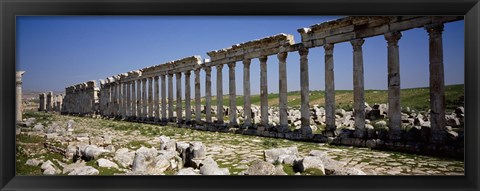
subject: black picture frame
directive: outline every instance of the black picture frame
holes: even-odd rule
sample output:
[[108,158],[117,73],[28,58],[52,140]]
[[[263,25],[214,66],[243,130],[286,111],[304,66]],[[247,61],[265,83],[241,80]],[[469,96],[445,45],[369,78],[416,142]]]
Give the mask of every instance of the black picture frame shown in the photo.
[[[0,184],[1,190],[479,190],[479,128],[478,110],[480,106],[478,101],[480,86],[478,74],[480,73],[479,67],[480,5],[477,0],[361,0],[324,0],[320,1],[306,0],[263,0],[259,1],[247,0],[208,0],[204,1],[186,0],[162,0],[158,1],[146,0],[109,0],[105,1],[75,0],[62,1],[56,0],[0,0],[0,56],[1,60],[0,71]],[[44,176],[15,176],[15,43],[15,17],[22,15],[465,15],[465,108],[467,115],[465,122],[466,129],[465,140],[465,176],[346,176],[342,177],[290,176],[281,177],[263,176],[206,176],[184,177],[160,176]]]

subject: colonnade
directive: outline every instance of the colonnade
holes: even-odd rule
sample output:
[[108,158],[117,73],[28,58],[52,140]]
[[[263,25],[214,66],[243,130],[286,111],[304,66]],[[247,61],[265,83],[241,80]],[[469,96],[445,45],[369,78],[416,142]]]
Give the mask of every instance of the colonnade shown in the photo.
[[[390,139],[401,139],[400,66],[398,41],[402,38],[401,31],[421,27],[425,28],[429,35],[431,125],[433,142],[441,142],[445,137],[445,101],[442,38],[443,23],[464,19],[460,17],[445,17],[415,16],[395,17],[375,16],[377,17],[348,17],[315,25],[297,30],[302,36],[302,42],[295,44],[292,35],[280,34],[231,46],[225,49],[208,52],[211,61],[203,62],[198,55],[110,77],[101,81],[100,100],[100,114],[107,116],[120,117],[126,119],[132,118],[144,121],[152,121],[175,122],[185,124],[211,124],[248,127],[255,123],[264,130],[271,128],[268,116],[268,82],[267,61],[269,55],[276,55],[279,67],[279,123],[275,128],[281,132],[288,126],[287,87],[287,75],[286,60],[288,53],[297,51],[300,57],[301,134],[307,137],[313,135],[310,125],[309,80],[309,49],[322,46],[325,51],[325,99],[326,125],[325,136],[336,136],[335,109],[334,61],[333,56],[335,44],[345,42],[351,43],[353,54],[353,78],[355,133],[355,138],[366,138],[365,120],[364,67],[362,47],[367,37],[383,35],[388,49],[388,111]],[[260,63],[260,121],[253,121],[251,113],[250,67],[252,59],[258,59]],[[237,123],[236,84],[235,70],[237,61],[243,63],[243,98],[244,120],[242,125]],[[223,66],[228,65],[229,122],[224,122],[223,94]],[[211,83],[212,68],[216,68],[216,121],[212,121],[211,100],[212,102]],[[205,71],[205,98],[204,121],[202,116],[200,71]],[[191,106],[191,90],[190,79],[192,70],[194,74],[195,107]],[[174,107],[173,86],[173,78],[174,74],[176,79],[176,104]],[[73,92],[77,86],[67,88],[66,92]]]

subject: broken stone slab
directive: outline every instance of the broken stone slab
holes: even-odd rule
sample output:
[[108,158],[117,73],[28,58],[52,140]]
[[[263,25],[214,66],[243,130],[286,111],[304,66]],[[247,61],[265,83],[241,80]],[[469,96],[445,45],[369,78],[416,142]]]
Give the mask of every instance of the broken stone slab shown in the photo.
[[315,169],[321,171],[325,176],[325,168],[322,159],[322,157],[316,156],[308,156],[302,159],[299,159],[294,162],[293,169],[297,172],[303,172],[308,169]]
[[196,173],[193,168],[189,167],[190,168],[184,168],[180,170],[175,174],[177,175],[200,175]]
[[160,141],[160,150],[168,150],[175,151],[176,149],[176,141],[170,139],[169,137],[163,135],[159,137]]
[[34,159],[28,159],[25,164],[29,166],[38,166],[38,165],[43,163],[43,162],[42,160]]
[[345,167],[347,168],[340,168],[335,170],[332,175],[366,175],[366,173],[361,170],[357,168]]
[[97,158],[102,154],[107,152],[109,151],[98,147],[94,145],[88,145],[83,148],[84,149],[79,149],[81,154],[82,158],[87,161],[92,160]]
[[266,150],[264,150],[264,156],[266,161],[270,163],[279,162],[279,163],[283,163],[283,161],[285,158],[289,158],[289,156],[292,156],[296,158],[297,155],[298,157],[298,148],[296,147],[289,147],[285,148],[277,148]]
[[155,148],[151,148],[143,147],[142,145],[142,147],[135,151],[135,156],[133,160],[132,167],[132,171],[135,172],[152,173],[155,171],[157,151]]
[[85,162],[82,162],[78,163],[74,163],[66,165],[63,168],[63,172],[61,173],[65,174],[68,174],[76,169],[82,168],[82,167],[86,166],[86,163]]
[[135,153],[134,151],[130,151],[126,148],[120,148],[122,149],[118,149],[115,153],[114,159],[120,166],[124,168],[128,168],[132,165],[134,157],[135,157]]
[[273,175],[276,173],[276,169],[274,165],[268,162],[263,161],[259,160],[255,160],[251,165],[245,172],[245,175]]
[[42,166],[41,164],[41,169],[43,170],[43,174],[46,175],[52,175],[59,174],[61,171],[49,160],[45,161],[47,162],[43,162]]
[[96,161],[98,166],[101,167],[109,168],[113,168],[117,169],[119,168],[117,164],[109,160],[102,158],[100,159],[99,159]]
[[67,174],[70,175],[98,175],[99,173],[99,171],[93,167],[89,166],[85,166],[83,167],[77,168],[72,171],[69,173]]

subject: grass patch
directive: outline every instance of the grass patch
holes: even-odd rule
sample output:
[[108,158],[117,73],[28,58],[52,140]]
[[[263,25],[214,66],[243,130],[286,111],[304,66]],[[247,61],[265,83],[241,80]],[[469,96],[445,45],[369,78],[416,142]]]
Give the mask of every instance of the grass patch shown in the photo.
[[315,175],[320,176],[325,175],[321,170],[312,168],[310,168],[306,169],[303,173],[303,174],[308,175]]
[[288,164],[284,164],[283,167],[284,172],[289,175],[295,175],[295,171],[293,170],[293,166]]
[[262,145],[267,148],[274,148],[279,146],[277,145],[279,145],[277,141],[275,141],[268,139],[266,139],[262,141]]

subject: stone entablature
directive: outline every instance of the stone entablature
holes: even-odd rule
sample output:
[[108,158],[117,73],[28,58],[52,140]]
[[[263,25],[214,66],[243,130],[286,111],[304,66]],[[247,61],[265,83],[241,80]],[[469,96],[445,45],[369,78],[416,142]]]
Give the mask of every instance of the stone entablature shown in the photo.
[[[98,97],[98,93],[100,90],[100,88],[96,87],[96,82],[92,80],[93,81],[89,81],[71,86],[65,88],[65,95],[63,98],[62,107],[62,113],[72,114],[87,115],[93,114],[97,111],[98,107],[99,98]],[[47,96],[48,99],[48,93]]]
[[241,61],[245,59],[249,59],[258,58],[265,56],[273,55],[282,52],[286,52],[291,51],[290,46],[296,43],[294,41],[293,35],[283,33],[272,36],[243,43],[234,45],[230,47],[223,49],[207,52],[210,58],[211,66],[222,64],[227,64],[233,62]]
[[459,20],[463,20],[463,16],[440,16],[442,17],[434,16],[360,16],[356,17],[347,17],[335,20],[313,25],[307,28],[301,28],[297,30],[301,35],[303,45],[308,48],[322,46],[329,43],[337,43],[346,42],[358,38],[366,38],[381,35],[391,31],[402,31],[424,27],[431,24],[451,22]]

